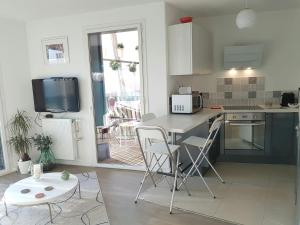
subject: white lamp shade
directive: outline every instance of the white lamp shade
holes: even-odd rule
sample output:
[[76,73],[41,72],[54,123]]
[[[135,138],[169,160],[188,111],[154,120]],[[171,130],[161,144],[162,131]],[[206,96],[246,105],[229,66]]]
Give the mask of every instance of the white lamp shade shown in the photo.
[[256,18],[256,14],[254,10],[250,9],[244,9],[239,12],[236,18],[236,24],[239,29],[242,29],[251,27],[255,24]]

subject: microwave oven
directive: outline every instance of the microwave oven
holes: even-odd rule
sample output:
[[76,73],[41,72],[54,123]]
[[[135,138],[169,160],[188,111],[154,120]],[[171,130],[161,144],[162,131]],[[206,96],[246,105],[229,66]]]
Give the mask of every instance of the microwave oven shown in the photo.
[[198,93],[196,94],[190,94],[180,95],[178,94],[172,95],[171,100],[171,112],[174,113],[184,113],[188,114],[195,113],[199,111],[203,108],[203,101],[202,96]]

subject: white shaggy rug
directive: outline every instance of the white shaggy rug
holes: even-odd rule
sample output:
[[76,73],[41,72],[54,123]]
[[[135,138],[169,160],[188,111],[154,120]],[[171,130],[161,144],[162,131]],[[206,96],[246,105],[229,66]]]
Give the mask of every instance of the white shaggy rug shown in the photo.
[[[98,225],[100,224],[109,225],[108,217],[99,185],[97,176],[95,172],[88,172],[90,173],[76,174],[80,181],[82,198],[79,200],[77,191],[72,197],[72,194],[57,201],[58,202],[63,201],[63,203],[59,203],[52,205],[52,209],[54,221],[54,224],[75,225]],[[28,207],[22,207],[8,206],[8,216],[5,216],[5,212],[3,204],[1,200],[2,205],[0,207],[0,225],[43,225],[50,224],[48,205],[43,205]],[[2,197],[7,185],[0,184],[0,195]]]

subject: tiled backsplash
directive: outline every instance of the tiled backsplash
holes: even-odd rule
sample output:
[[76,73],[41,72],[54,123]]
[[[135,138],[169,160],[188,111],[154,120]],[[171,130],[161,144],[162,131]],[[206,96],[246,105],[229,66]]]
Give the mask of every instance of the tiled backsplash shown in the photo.
[[217,93],[203,93],[204,107],[207,107],[211,105],[249,105],[276,104],[280,104],[281,100],[281,95],[282,91],[274,90],[276,91],[265,91],[265,77],[236,77],[234,78],[217,78]]

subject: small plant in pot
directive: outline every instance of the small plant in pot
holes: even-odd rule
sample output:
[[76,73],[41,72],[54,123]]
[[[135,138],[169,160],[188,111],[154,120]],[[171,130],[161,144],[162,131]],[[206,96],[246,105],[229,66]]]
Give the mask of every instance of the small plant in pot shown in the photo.
[[121,67],[121,63],[119,61],[115,60],[114,60],[110,62],[110,66],[113,71],[116,71],[120,69]]
[[118,43],[117,46],[118,56],[122,58],[123,57],[124,47],[123,43]]
[[48,171],[52,170],[55,166],[55,158],[53,153],[51,149],[51,145],[53,144],[52,138],[49,136],[41,134],[35,135],[37,136],[32,137],[35,147],[37,147],[37,150],[41,152],[40,158],[39,158],[38,162],[43,165],[43,169],[44,171]]
[[8,142],[14,149],[19,156],[18,166],[21,174],[26,174],[30,172],[31,163],[31,159],[29,155],[29,151],[31,146],[31,140],[28,136],[28,134],[31,128],[31,120],[26,111],[20,111],[18,110],[9,123],[9,125],[10,131],[12,136],[10,137]]
[[132,63],[128,64],[129,71],[133,73],[137,72],[136,71],[136,65],[133,61]]

